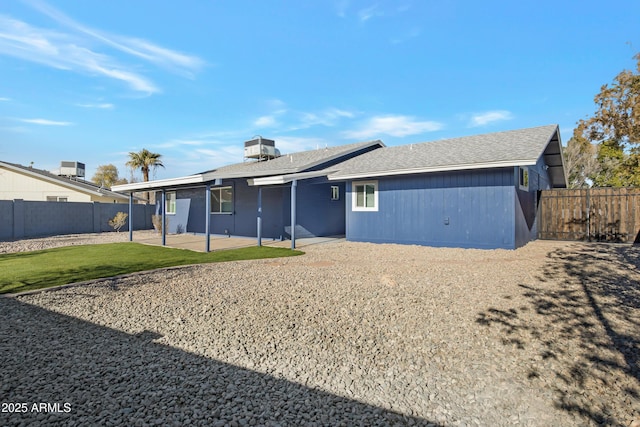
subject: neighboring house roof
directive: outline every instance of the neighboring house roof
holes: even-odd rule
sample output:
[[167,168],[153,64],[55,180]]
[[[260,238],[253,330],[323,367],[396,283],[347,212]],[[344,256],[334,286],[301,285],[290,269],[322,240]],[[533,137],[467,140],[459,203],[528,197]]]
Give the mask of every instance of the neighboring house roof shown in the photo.
[[128,200],[129,196],[124,194],[111,191],[84,180],[73,179],[66,177],[53,174],[47,171],[12,163],[4,162],[0,161],[0,167],[29,176],[33,178],[49,182],[69,188],[74,190],[80,192],[98,197],[105,197],[123,200]]
[[330,174],[328,179],[335,180],[353,179],[406,174],[501,167],[534,165],[543,154],[553,187],[566,187],[558,125],[548,125],[539,127],[501,132],[384,148],[372,151],[345,161],[336,166],[337,171]]
[[370,141],[344,145],[288,154],[273,159],[262,161],[249,161],[230,165],[198,174],[176,178],[115,186],[113,188],[119,191],[147,190],[157,188],[167,188],[177,186],[209,182],[218,179],[241,178],[252,178],[300,173],[311,170],[319,166],[324,165],[340,158],[371,147],[385,147],[381,140]]

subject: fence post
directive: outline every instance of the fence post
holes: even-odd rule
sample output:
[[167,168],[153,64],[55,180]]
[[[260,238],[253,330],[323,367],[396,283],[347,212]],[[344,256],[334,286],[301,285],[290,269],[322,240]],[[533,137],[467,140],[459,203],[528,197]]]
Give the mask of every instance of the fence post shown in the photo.
[[587,236],[587,240],[591,243],[590,226],[591,217],[590,212],[590,189],[586,189],[586,207],[587,205],[586,219],[587,231],[586,229]]
[[92,203],[93,221],[93,231],[94,233],[98,233],[102,232],[101,215],[101,209],[100,202],[95,201]]
[[23,199],[14,199],[13,204],[13,239],[17,240],[25,237],[25,205]]

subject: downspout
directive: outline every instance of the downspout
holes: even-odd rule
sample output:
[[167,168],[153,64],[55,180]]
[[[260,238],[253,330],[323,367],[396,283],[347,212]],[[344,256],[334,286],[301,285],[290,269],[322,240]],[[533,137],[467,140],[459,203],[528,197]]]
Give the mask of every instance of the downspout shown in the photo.
[[206,240],[205,247],[205,252],[210,252],[210,230],[211,230],[210,226],[211,218],[211,185],[212,184],[208,183],[205,188],[206,188],[205,201],[205,236]]

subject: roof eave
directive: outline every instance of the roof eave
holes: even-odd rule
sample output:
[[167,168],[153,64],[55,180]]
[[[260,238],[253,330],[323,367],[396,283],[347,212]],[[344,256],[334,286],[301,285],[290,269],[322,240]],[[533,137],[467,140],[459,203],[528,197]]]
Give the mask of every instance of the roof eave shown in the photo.
[[182,177],[159,180],[150,181],[117,185],[112,187],[112,191],[128,192],[152,190],[175,186],[179,186],[204,182],[204,175],[193,175]]
[[472,164],[448,165],[433,167],[422,168],[400,169],[381,171],[376,171],[348,174],[340,174],[340,172],[328,176],[328,180],[344,180],[365,178],[385,176],[389,176],[415,174],[440,172],[482,169],[510,167],[535,165],[537,160],[527,159],[521,160],[498,162],[492,162]]
[[295,180],[301,180],[326,176],[333,171],[331,170],[323,170],[321,171],[317,171],[287,174],[258,178],[247,179],[248,185],[253,186],[281,185],[289,183]]

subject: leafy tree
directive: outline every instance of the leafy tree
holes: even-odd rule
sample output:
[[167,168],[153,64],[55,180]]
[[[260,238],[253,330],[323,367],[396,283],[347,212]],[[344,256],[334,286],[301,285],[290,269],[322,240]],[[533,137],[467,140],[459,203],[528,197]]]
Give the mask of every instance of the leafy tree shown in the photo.
[[611,140],[617,141],[624,146],[628,145],[637,148],[640,143],[640,54],[633,56],[637,61],[636,73],[624,70],[614,78],[614,82],[610,86],[606,84],[601,87],[600,93],[595,96],[594,100],[598,108],[594,116],[586,122],[590,139],[598,141]]
[[568,141],[567,146],[563,151],[565,167],[567,172],[567,177],[569,188],[584,188],[589,186],[594,181],[594,177],[600,172],[601,167],[597,157],[598,152],[598,148],[594,145],[583,135],[584,131],[584,126],[580,124],[575,130],[572,138]]
[[612,84],[602,86],[600,92],[595,96],[594,100],[598,108],[593,117],[579,121],[578,126],[582,131],[582,136],[599,145],[597,157],[601,169],[594,177],[594,184],[601,186],[640,186],[640,53],[633,57],[637,61],[636,72],[624,70],[615,77]]
[[118,169],[112,164],[98,166],[95,174],[90,180],[96,184],[103,187],[109,189],[114,185],[120,184],[127,183],[128,180],[119,178]]
[[593,178],[594,185],[600,187],[620,187],[628,185],[624,178],[624,174],[623,167],[626,155],[621,144],[614,140],[605,140],[600,143],[597,155],[597,161],[599,165],[599,171]]
[[[129,152],[129,161],[125,164],[133,171],[140,169],[143,176],[143,181],[149,181],[149,174],[150,170],[154,171],[159,167],[164,167],[161,159],[162,155],[157,153],[153,153],[146,149],[143,149],[139,152]],[[146,191],[146,199],[149,200],[149,193]]]

